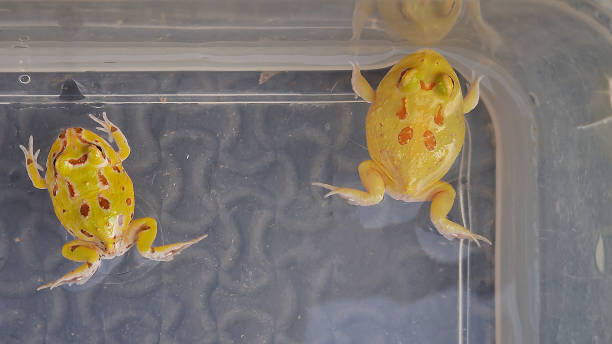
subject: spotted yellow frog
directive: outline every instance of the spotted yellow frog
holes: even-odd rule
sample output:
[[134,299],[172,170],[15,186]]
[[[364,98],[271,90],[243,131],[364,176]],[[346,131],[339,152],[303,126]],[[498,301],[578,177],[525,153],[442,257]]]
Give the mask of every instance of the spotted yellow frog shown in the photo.
[[473,83],[465,98],[463,98],[457,75],[443,56],[432,50],[422,50],[409,55],[393,66],[375,92],[354,64],[353,66],[352,87],[358,95],[372,104],[366,118],[366,139],[371,159],[361,163],[358,168],[359,174],[366,191],[317,183],[312,184],[331,190],[326,196],[337,195],[354,204],[364,206],[374,205],[382,201],[385,192],[395,199],[410,202],[431,201],[430,218],[437,230],[446,238],[450,240],[454,238],[474,240],[479,246],[479,240],[491,244],[485,237],[473,233],[464,227],[447,219],[447,215],[452,207],[456,193],[452,186],[440,179],[447,173],[461,149],[464,141],[465,127],[463,115],[471,111],[478,103],[480,78]]
[[52,288],[65,284],[83,284],[94,274],[100,265],[102,259],[109,259],[122,255],[135,244],[143,257],[158,261],[168,261],[184,249],[204,239],[206,235],[187,241],[156,247],[151,247],[157,233],[157,222],[152,218],[140,218],[132,220],[134,213],[134,194],[132,182],[121,163],[129,156],[130,148],[124,134],[102,113],[103,121],[92,114],[88,115],[101,126],[98,129],[108,134],[110,142],[116,141],[117,151],[104,139],[92,132],[82,128],[70,128],[61,132],[51,147],[47,160],[45,179],[38,173],[44,169],[36,162],[40,149],[34,153],[32,135],[29,139],[29,148],[19,145],[25,155],[27,172],[34,186],[49,191],[56,215],[66,230],[76,239],[65,244],[62,249],[63,256],[70,260],[85,263],[78,268],[55,281],[41,286],[37,290]]

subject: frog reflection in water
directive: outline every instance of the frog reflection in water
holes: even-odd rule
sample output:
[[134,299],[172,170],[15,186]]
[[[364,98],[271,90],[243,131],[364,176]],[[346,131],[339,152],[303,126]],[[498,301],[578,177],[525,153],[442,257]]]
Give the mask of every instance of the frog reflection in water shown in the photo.
[[159,261],[168,261],[184,249],[204,239],[206,235],[187,241],[156,247],[151,246],[156,236],[157,224],[153,218],[141,218],[132,220],[134,212],[134,194],[132,182],[122,166],[122,161],[128,157],[130,148],[124,134],[103,114],[103,121],[90,114],[92,119],[101,125],[98,129],[108,134],[110,142],[116,141],[118,152],[104,139],[92,132],[81,128],[72,128],[62,131],[51,147],[47,161],[44,180],[38,172],[43,168],[36,162],[40,149],[34,153],[32,135],[29,140],[29,147],[19,146],[25,155],[27,172],[34,186],[40,189],[48,189],[56,215],[66,230],[76,239],[65,244],[62,249],[62,253],[67,259],[85,263],[78,268],[55,281],[41,286],[37,290],[52,288],[65,284],[83,284],[94,274],[100,265],[102,259],[109,259],[125,254],[135,243],[141,255],[146,258]]
[[[393,38],[405,39],[412,43],[422,45],[428,45],[436,43],[446,37],[456,24],[464,6],[464,0],[356,0],[352,21],[353,40],[360,39],[362,30],[377,8],[382,25]],[[467,16],[484,44],[494,53],[501,45],[501,36],[483,19],[479,0],[469,0],[467,4]]]
[[352,85],[357,94],[372,104],[366,118],[366,139],[371,159],[361,163],[358,168],[359,174],[366,191],[317,183],[312,184],[331,190],[326,196],[338,195],[353,204],[364,206],[374,205],[382,201],[385,192],[395,199],[410,202],[431,201],[430,218],[437,230],[449,240],[456,238],[474,240],[479,246],[479,240],[491,244],[485,237],[472,233],[466,228],[447,219],[447,215],[452,207],[456,193],[451,185],[440,180],[448,171],[462,148],[465,132],[464,114],[469,112],[477,105],[479,97],[479,79],[474,82],[464,100],[456,73],[442,55],[432,50],[422,50],[406,57],[390,69],[375,92],[354,65],[353,69]]

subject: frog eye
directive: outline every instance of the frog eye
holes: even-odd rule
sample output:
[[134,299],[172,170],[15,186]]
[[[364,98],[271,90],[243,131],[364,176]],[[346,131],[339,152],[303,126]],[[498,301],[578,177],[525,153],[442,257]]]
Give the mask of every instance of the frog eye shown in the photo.
[[447,17],[450,16],[450,15],[455,8],[456,2],[455,0],[448,0],[446,1],[445,1],[441,9],[442,15],[443,17]]
[[437,78],[436,83],[436,91],[446,96],[448,96],[453,93],[454,85],[454,80],[447,74],[442,74],[441,76]]
[[398,88],[402,87],[403,88],[416,81],[416,77],[417,71],[415,68],[411,68],[404,70],[400,73],[400,77],[397,83]]

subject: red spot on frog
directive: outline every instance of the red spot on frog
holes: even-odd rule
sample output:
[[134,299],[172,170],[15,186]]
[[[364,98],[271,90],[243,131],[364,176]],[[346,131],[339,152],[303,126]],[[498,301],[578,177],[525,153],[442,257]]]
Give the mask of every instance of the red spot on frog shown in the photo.
[[107,179],[103,174],[101,170],[100,171],[99,169],[97,173],[99,181],[102,186],[108,186],[109,184]]
[[95,237],[94,236],[83,229],[79,230],[81,231],[81,233],[88,237],[93,238],[91,237]]
[[101,196],[98,196],[98,202],[101,208],[105,209],[109,209],[110,208],[110,204],[109,200]]
[[87,161],[88,155],[87,153],[77,159],[69,159],[68,162],[73,165],[81,165],[83,164]]
[[73,198],[76,196],[76,192],[72,184],[68,181],[66,181],[70,197]]
[[80,212],[83,217],[87,217],[89,214],[90,208],[88,204],[87,203],[83,203],[80,207]]
[[412,139],[413,135],[413,129],[410,127],[406,127],[402,129],[398,135],[398,143],[401,145],[403,145],[407,143]]

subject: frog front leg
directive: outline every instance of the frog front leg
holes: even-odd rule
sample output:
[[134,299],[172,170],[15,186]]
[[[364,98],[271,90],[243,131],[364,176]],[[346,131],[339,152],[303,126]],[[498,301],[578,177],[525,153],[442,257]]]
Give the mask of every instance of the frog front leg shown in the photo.
[[194,244],[207,237],[207,234],[188,241],[175,243],[157,247],[152,247],[157,231],[157,224],[154,218],[140,218],[132,221],[127,229],[125,241],[127,247],[131,247],[135,241],[138,250],[142,256],[148,259],[159,261],[167,261],[172,260],[172,258],[186,248]]
[[324,196],[329,197],[333,195],[338,195],[346,200],[351,204],[365,206],[375,205],[381,202],[384,196],[385,190],[385,184],[382,173],[378,169],[373,160],[368,160],[361,163],[358,168],[359,174],[363,185],[367,191],[341,187],[339,187],[317,182],[311,184],[325,188],[331,191]]
[[374,103],[376,94],[374,90],[368,82],[362,75],[359,68],[355,63],[351,62],[352,68],[352,73],[351,84],[354,91],[357,95],[369,103]]
[[463,107],[462,109],[464,114],[466,114],[473,110],[477,105],[479,101],[479,88],[480,82],[484,76],[480,76],[473,82],[468,91],[463,101]]
[[37,159],[40,152],[39,148],[34,154],[33,149],[33,136],[29,136],[29,145],[27,149],[24,145],[19,145],[19,147],[23,152],[25,156],[26,162],[26,168],[28,175],[32,182],[34,187],[41,189],[46,189],[47,187],[46,181],[40,176],[39,170],[41,171],[44,169],[37,163]]
[[106,133],[109,135],[109,142],[112,144],[113,140],[117,143],[118,149],[118,154],[121,161],[125,160],[129,156],[130,152],[130,148],[126,138],[119,128],[111,122],[107,118],[106,112],[102,112],[103,120],[101,120],[94,115],[89,113],[89,117],[96,122],[102,126],[97,128],[97,129]]
[[352,18],[352,36],[351,40],[359,40],[361,32],[373,11],[375,4],[375,0],[356,0]]
[[455,238],[472,240],[480,247],[479,239],[491,245],[491,243],[487,238],[473,233],[466,228],[458,224],[447,219],[447,216],[453,205],[456,193],[453,187],[449,184],[440,180],[433,187],[426,191],[430,196],[431,201],[430,216],[432,222],[436,228],[446,239],[451,240]]
[[62,249],[62,253],[64,257],[70,260],[78,262],[85,262],[83,265],[53,282],[38,287],[37,290],[48,288],[52,289],[58,286],[65,284],[71,285],[74,284],[82,284],[88,281],[98,269],[101,262],[100,257],[102,253],[100,249],[93,243],[81,240],[74,240],[65,244]]

